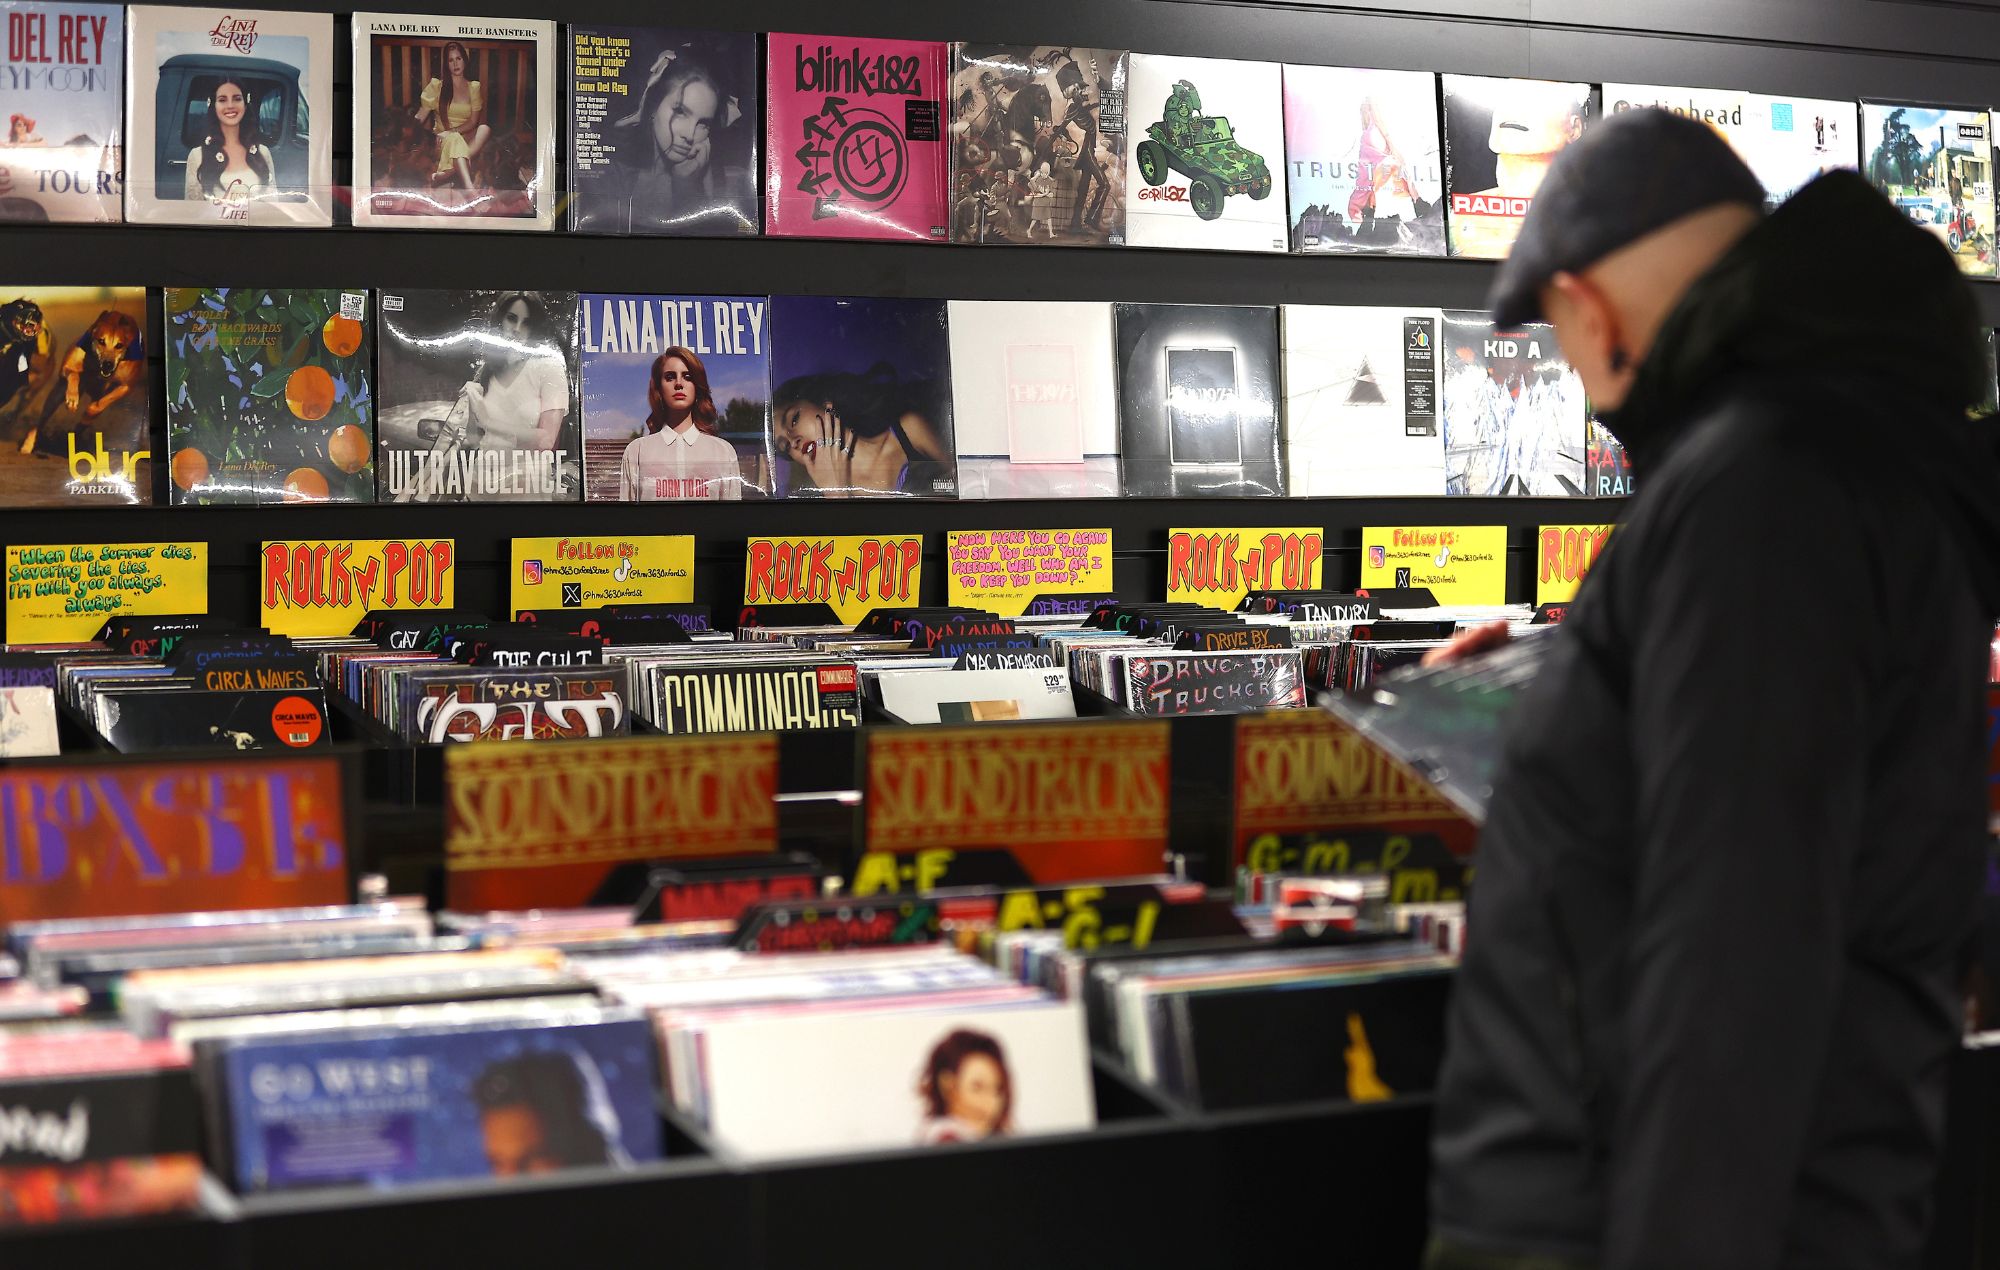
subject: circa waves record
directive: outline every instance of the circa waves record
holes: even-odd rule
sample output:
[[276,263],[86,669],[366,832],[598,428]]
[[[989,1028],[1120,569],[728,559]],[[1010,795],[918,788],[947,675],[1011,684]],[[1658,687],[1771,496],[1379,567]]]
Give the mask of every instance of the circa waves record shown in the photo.
[[149,411],[148,316],[144,289],[123,287],[10,288],[0,284],[0,506],[58,506],[76,503],[151,503],[153,435]]
[[0,0],[0,19],[7,29],[0,47],[0,222],[115,222],[121,218],[123,198],[122,91],[124,22],[120,6],[45,2],[41,0]]
[[331,226],[334,183],[331,126],[333,26],[330,14],[134,5],[128,12],[128,55],[126,220],[206,225]]
[[556,24],[547,20],[455,18],[357,12],[353,17],[355,224],[400,227],[548,230],[554,219]]
[[1589,84],[1445,74],[1442,78],[1446,180],[1450,255],[1497,260],[1508,255],[1539,186],[1558,153],[1580,138],[1591,114],[1593,91]]
[[568,156],[570,229],[579,232],[678,235],[754,235],[758,232],[757,42],[754,34],[585,26],[568,28],[572,126]]
[[1069,245],[1115,245],[1124,242],[1127,53],[1118,51],[1047,45],[960,44],[954,45],[951,117],[953,241],[965,243]]
[[1288,65],[1284,68],[1287,170],[1292,250],[1307,253],[1377,252],[1437,256],[1445,253],[1443,172],[1435,74],[1419,72]]
[[576,419],[576,355],[577,293],[482,290],[377,293],[380,499],[398,502],[510,501],[573,502],[581,490],[581,448]]
[[769,417],[768,300],[760,297],[621,295],[587,294],[581,298],[580,335],[586,499],[596,501],[735,500],[769,494],[771,461],[766,449]]

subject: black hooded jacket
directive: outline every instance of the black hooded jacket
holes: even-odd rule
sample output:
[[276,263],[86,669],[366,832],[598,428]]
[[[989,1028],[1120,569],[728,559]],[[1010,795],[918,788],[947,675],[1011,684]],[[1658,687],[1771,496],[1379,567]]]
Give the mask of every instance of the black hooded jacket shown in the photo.
[[1433,1221],[1442,1236],[1474,1249],[1544,1254],[1617,1270],[1901,1270],[1919,1259],[1941,1140],[1947,1062],[1961,1032],[1960,975],[1975,914],[1986,828],[1984,691],[1993,618],[2000,610],[2000,458],[1964,410],[1983,371],[1976,305],[1946,252],[1851,172],[1823,176],[1762,222],[1690,290],[1664,325],[1612,427],[1631,452],[1640,489],[1557,633],[1542,675],[1517,710],[1475,864],[1467,953],[1452,1005],[1434,1142]]

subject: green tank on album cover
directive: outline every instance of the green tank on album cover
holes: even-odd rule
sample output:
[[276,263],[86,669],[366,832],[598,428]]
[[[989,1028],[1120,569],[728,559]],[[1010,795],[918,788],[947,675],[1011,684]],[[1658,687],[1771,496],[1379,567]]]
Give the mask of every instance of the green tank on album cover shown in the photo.
[[1147,139],[1140,142],[1136,157],[1140,173],[1149,186],[1159,187],[1173,170],[1189,177],[1189,201],[1197,216],[1206,221],[1220,217],[1227,195],[1244,194],[1261,201],[1271,193],[1273,182],[1265,159],[1236,142],[1226,117],[1203,115],[1199,92],[1188,79],[1176,82],[1165,105],[1162,119],[1148,126]]

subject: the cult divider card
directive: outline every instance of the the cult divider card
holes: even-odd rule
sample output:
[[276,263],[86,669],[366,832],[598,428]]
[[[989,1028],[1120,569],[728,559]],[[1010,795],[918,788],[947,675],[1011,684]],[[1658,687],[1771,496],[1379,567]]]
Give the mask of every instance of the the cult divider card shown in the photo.
[[1169,538],[1167,599],[1232,609],[1250,590],[1313,590],[1321,586],[1324,531],[1317,528],[1252,528],[1172,529]]
[[1440,605],[1497,605],[1505,603],[1506,573],[1506,526],[1394,526],[1363,529],[1362,588],[1429,588]]
[[1536,550],[1537,569],[1536,604],[1562,603],[1573,599],[1582,581],[1603,551],[1613,525],[1540,526]]
[[746,547],[744,603],[778,605],[817,603],[828,605],[842,623],[855,623],[876,607],[916,605],[919,601],[922,559],[922,536],[906,535],[751,538]]
[[260,554],[259,583],[261,621],[272,634],[299,637],[347,635],[371,609],[438,609],[452,607],[455,582],[455,541],[448,539],[376,540],[309,540],[265,541]]
[[1058,601],[1058,596],[1109,596],[1113,594],[1112,534],[1110,529],[1053,529],[997,530],[947,531],[948,605],[986,608],[1004,618],[1030,613],[1067,611]]
[[62,544],[6,547],[6,642],[16,644],[73,642],[92,639],[109,617],[207,611],[208,543],[189,543]]
[[512,542],[512,574],[510,610],[600,607],[611,603],[684,603],[693,601],[694,541],[693,535],[644,535],[632,536],[515,538]]

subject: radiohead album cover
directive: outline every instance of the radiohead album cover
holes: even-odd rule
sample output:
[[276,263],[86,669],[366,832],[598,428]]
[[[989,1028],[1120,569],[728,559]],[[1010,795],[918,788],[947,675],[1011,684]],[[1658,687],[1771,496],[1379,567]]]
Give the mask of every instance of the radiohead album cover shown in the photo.
[[1508,256],[1534,196],[1557,154],[1580,138],[1590,117],[1593,92],[1589,84],[1446,74],[1442,78],[1449,243],[1450,255],[1495,260]]
[[1483,313],[1444,311],[1442,393],[1447,494],[1483,496],[1566,496],[1586,493],[1586,405],[1580,380],[1559,354],[1552,326],[1533,324],[1514,331],[1496,330]]
[[1764,185],[1768,206],[1774,208],[1816,177],[1832,170],[1858,167],[1856,102],[1784,97],[1727,90],[1607,83],[1601,86],[1606,117],[1632,109],[1655,107],[1705,124],[1723,137]]

